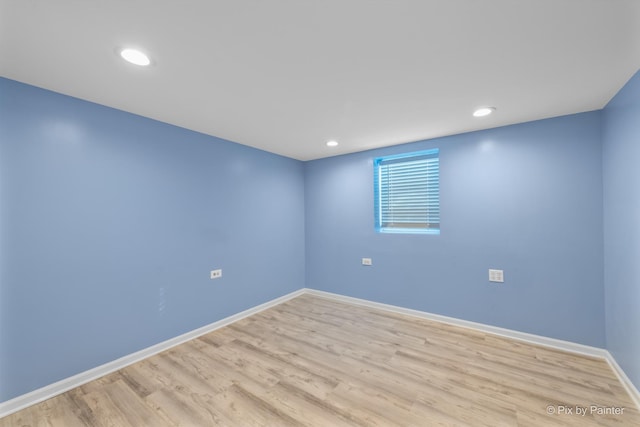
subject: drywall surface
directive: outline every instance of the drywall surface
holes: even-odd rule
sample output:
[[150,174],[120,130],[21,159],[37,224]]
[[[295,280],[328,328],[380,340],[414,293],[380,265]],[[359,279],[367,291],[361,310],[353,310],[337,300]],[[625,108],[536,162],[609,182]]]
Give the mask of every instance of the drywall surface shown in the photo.
[[[0,82],[0,402],[12,398],[278,297],[304,286],[304,201],[303,166],[300,162],[5,79]],[[209,270],[222,268],[223,277],[210,281]]]
[[[305,163],[307,287],[599,347],[604,347],[601,112],[591,112],[424,141]],[[374,231],[373,159],[377,157],[433,148],[440,148],[440,183],[441,231],[439,235],[384,234]],[[488,282],[488,269],[504,269],[505,283],[497,284]],[[362,257],[372,258],[372,266],[361,266]]]
[[637,388],[640,389],[640,166],[640,73],[637,73],[619,92],[603,111],[604,228],[605,232],[604,249],[606,334],[606,342],[607,348]]

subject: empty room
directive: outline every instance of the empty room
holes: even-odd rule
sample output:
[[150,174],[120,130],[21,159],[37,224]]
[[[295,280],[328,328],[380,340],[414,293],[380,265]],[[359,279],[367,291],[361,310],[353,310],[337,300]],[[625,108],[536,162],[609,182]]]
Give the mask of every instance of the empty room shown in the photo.
[[637,0],[327,0],[133,0],[0,0],[0,426],[640,426],[640,10]]

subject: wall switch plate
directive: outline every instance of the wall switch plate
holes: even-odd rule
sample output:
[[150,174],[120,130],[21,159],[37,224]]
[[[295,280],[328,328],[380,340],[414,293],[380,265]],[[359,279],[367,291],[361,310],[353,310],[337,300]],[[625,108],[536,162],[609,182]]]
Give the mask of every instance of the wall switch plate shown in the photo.
[[222,277],[222,269],[218,269],[216,270],[212,270],[210,273],[210,278],[212,279],[216,279]]
[[369,266],[373,265],[372,264],[372,259],[370,258],[362,258],[362,265]]
[[496,282],[503,283],[504,281],[504,275],[503,270],[491,269],[489,269],[489,281],[492,282]]

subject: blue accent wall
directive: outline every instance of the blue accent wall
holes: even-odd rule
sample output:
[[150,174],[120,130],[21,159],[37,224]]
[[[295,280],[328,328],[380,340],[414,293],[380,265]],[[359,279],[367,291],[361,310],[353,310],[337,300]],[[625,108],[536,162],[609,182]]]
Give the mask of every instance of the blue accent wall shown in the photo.
[[[305,166],[307,287],[599,347],[604,347],[602,168],[601,145],[601,115],[598,111],[469,133],[308,162]],[[373,158],[433,148],[440,148],[440,184],[441,226],[440,235],[409,235],[376,233],[374,229]],[[505,284],[488,282],[489,268],[504,269]],[[361,266],[361,257],[372,257],[373,266]]]
[[640,388],[640,130],[640,71],[626,85],[607,106],[603,111],[603,125],[604,217],[605,243],[604,247],[605,285],[606,339],[607,348],[637,387]]
[[[0,77],[0,401],[4,401],[210,323],[298,289],[304,286],[304,182],[301,162],[8,80]],[[209,270],[223,268],[223,278],[210,281]]]

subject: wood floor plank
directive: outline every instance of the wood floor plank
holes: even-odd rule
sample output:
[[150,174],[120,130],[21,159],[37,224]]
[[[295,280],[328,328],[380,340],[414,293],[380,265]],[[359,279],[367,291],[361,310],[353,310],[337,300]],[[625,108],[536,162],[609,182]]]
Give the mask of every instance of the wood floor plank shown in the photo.
[[338,407],[331,404],[326,397],[321,399],[315,395],[308,393],[304,390],[283,380],[268,391],[269,397],[278,404],[278,407],[306,426],[333,426],[337,427],[342,426],[358,426],[362,424],[354,417],[350,411],[345,411]]
[[156,424],[160,426],[170,425],[175,426],[222,426],[233,425],[231,420],[227,419],[220,411],[213,402],[212,396],[190,393],[186,390],[182,389],[159,389],[145,398],[144,402],[163,415],[165,419],[170,420],[165,424]]
[[236,322],[65,393],[1,419],[0,427],[51,426],[155,426],[579,426],[640,426],[640,413],[608,364],[603,360],[518,341],[472,329],[310,295],[304,295]]
[[51,427],[61,426],[78,427],[82,427],[86,426],[85,421],[81,418],[77,407],[67,394],[63,394],[36,405],[37,410],[23,410],[0,419],[0,426],[11,426],[20,427],[24,426]]
[[166,420],[152,408],[143,401],[140,400],[135,393],[121,380],[103,385],[99,391],[92,391],[82,397],[92,411],[95,417],[103,427],[112,427],[133,425],[146,426],[166,424]]
[[234,420],[234,425],[251,426],[303,426],[304,424],[291,416],[284,409],[279,407],[273,402],[268,401],[257,393],[239,384],[233,384],[228,390],[216,396],[215,407],[220,408],[225,415]]

